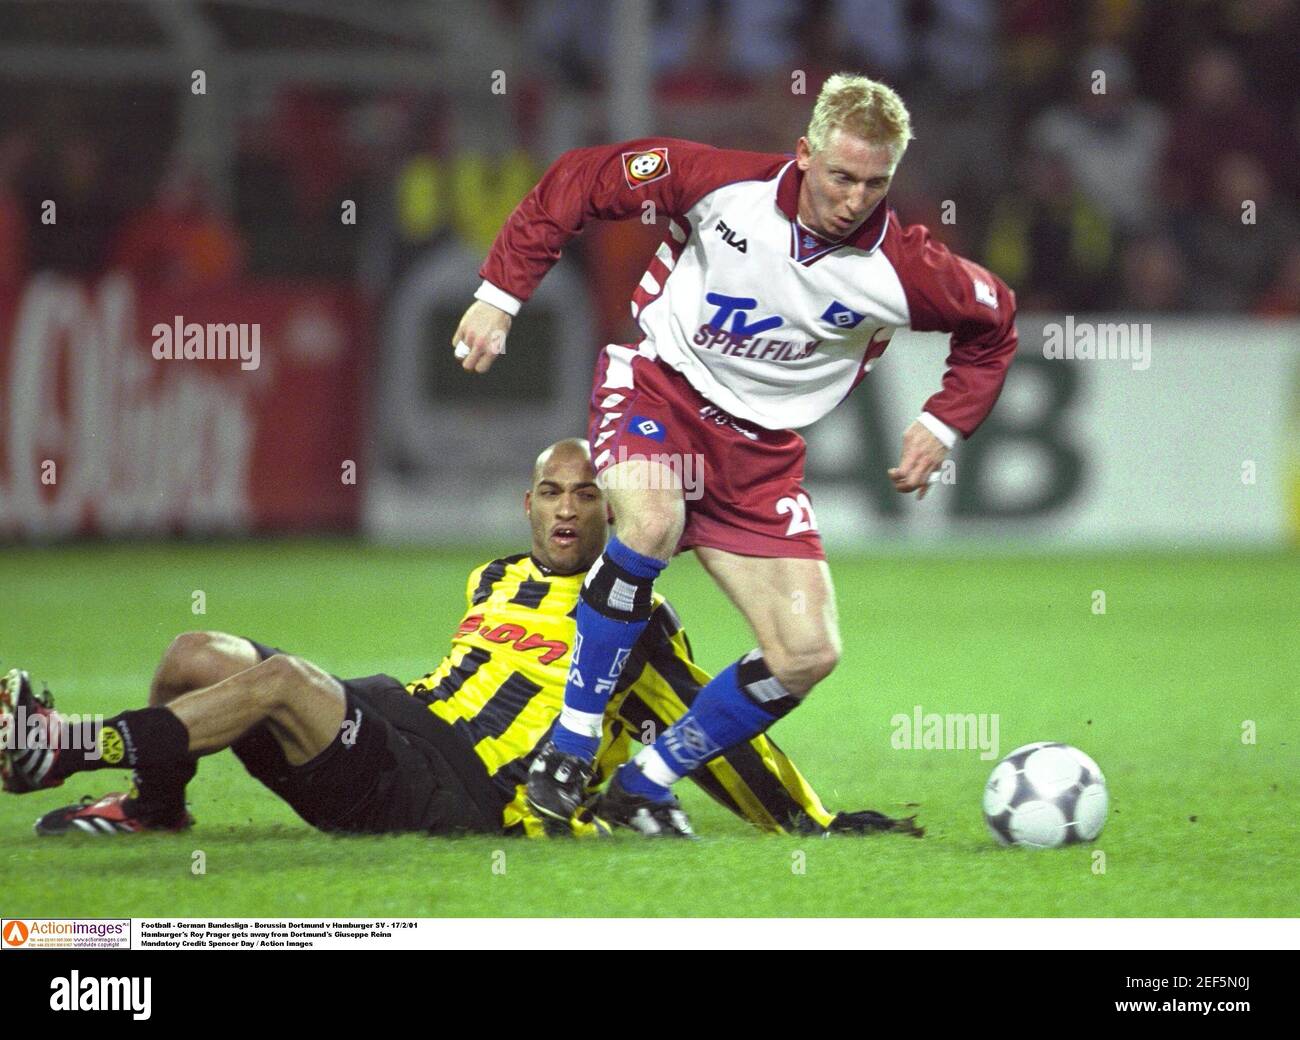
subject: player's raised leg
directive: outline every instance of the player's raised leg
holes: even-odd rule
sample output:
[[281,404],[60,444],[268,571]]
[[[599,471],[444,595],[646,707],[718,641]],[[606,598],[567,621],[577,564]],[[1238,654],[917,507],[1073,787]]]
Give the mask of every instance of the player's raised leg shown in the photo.
[[539,754],[530,771],[527,791],[531,806],[542,818],[566,825],[582,798],[599,744],[604,710],[626,661],[651,616],[653,583],[675,551],[685,523],[685,500],[678,476],[667,466],[646,458],[634,458],[612,465],[600,475],[614,519],[616,533],[584,579],[577,611],[577,633],[564,696],[564,705],[550,744]]
[[718,674],[700,691],[689,711],[618,772],[596,812],[606,819],[638,804],[662,804],[670,800],[672,784],[728,748],[755,737],[801,703],[814,686],[833,671],[841,652],[834,592],[829,570],[824,560],[747,557],[700,545],[696,551],[703,565],[747,618],[758,640],[758,647]]
[[322,752],[340,734],[345,712],[346,700],[342,683],[306,659],[280,653],[215,685],[183,695],[171,701],[166,709],[186,727],[189,755],[205,756],[230,746],[254,726],[265,723],[274,734],[290,766],[301,765]]
[[[164,653],[150,686],[148,704],[152,707],[161,707],[185,694],[214,685],[260,663],[261,656],[247,639],[216,631],[194,631],[178,634]],[[146,822],[174,820],[185,816],[185,788],[197,772],[197,759],[189,757],[135,769],[132,788],[122,806],[128,817]]]
[[[254,727],[265,724],[275,738],[290,766],[302,765],[329,749],[341,733],[346,700],[342,684],[307,660],[279,654],[206,687],[171,697],[166,704],[126,711],[105,720],[90,748],[82,741],[55,740],[57,751],[41,778],[40,787],[56,786],[74,773],[106,768],[131,768],[140,776],[174,777],[186,774],[186,762],[229,746]],[[126,795],[115,795],[92,804],[69,806],[44,816],[37,824],[38,833],[60,833],[75,829],[107,834],[151,829],[178,829],[189,822],[182,801],[176,818],[139,814]],[[154,684],[164,697],[166,681]]]

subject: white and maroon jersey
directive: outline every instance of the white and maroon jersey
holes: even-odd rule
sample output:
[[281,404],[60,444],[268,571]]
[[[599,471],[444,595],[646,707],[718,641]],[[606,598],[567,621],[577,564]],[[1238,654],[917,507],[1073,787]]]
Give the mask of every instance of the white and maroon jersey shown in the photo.
[[968,437],[991,411],[1017,344],[1014,294],[999,278],[934,241],[922,225],[903,227],[884,199],[849,237],[828,241],[803,227],[796,214],[803,173],[789,156],[720,149],[674,138],[645,138],[618,144],[578,149],[563,154],[511,214],[480,270],[484,283],[475,296],[515,314],[559,257],[562,249],[590,220],[667,216],[667,232],[632,297],[632,312],[646,335],[637,350],[678,370],[703,397],[738,418],[774,430],[807,427],[841,402],[869,370],[897,328],[953,333],[942,388],[925,403],[922,420],[951,447],[955,430]]

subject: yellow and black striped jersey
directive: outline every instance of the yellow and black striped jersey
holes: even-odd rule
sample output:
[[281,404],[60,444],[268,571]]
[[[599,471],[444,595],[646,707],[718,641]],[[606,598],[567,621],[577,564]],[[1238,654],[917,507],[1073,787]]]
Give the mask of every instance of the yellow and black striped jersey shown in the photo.
[[[556,575],[539,565],[528,553],[493,560],[471,572],[466,589],[467,607],[448,654],[435,670],[407,684],[407,691],[423,701],[476,751],[503,800],[503,828],[538,835],[542,826],[527,808],[524,793],[528,768],[560,715],[576,626],[576,607],[584,574]],[[596,785],[636,751],[635,742],[648,742],[683,714],[710,676],[694,663],[690,643],[672,607],[656,592],[650,622],[628,661],[606,712],[604,737],[597,759]],[[726,807],[766,830],[820,830],[833,818],[789,759],[765,736],[731,750],[690,777]]]

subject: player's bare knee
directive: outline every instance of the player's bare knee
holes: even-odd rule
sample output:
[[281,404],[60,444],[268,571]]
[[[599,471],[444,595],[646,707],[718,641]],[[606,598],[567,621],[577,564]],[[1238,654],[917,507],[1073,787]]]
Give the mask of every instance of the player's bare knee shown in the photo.
[[616,527],[620,541],[639,553],[664,559],[670,556],[681,536],[684,525],[684,503],[666,496],[657,496],[651,500],[641,504],[637,510],[622,520],[616,511]]
[[685,525],[685,500],[680,484],[672,484],[672,474],[664,467],[640,460],[617,464],[601,475],[601,483],[613,514],[616,532],[620,541],[636,552],[662,559],[668,559],[675,549]]
[[765,660],[774,677],[793,695],[800,698],[806,697],[813,687],[831,674],[840,659],[840,650],[836,641],[828,639],[791,648],[787,647],[773,648],[764,652]]
[[216,633],[204,631],[189,631],[177,635],[169,645],[162,658],[161,667],[173,672],[191,671],[194,662],[205,654],[213,643]]
[[258,662],[257,655],[247,641],[220,632],[206,631],[190,631],[176,636],[164,654],[151,686],[150,704],[161,704],[190,691],[212,685]]

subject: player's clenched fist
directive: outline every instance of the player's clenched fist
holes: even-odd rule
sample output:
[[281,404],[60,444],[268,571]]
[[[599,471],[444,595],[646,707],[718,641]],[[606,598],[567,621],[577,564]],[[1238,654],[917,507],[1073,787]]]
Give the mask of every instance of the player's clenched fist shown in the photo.
[[919,489],[918,500],[924,498],[928,491],[931,475],[937,471],[947,454],[947,448],[920,421],[914,421],[904,433],[902,455],[898,466],[887,471],[895,489],[901,493],[907,493]]
[[513,318],[504,311],[483,301],[475,301],[467,310],[461,320],[452,339],[453,350],[467,372],[486,373],[497,356],[505,352],[505,343]]

